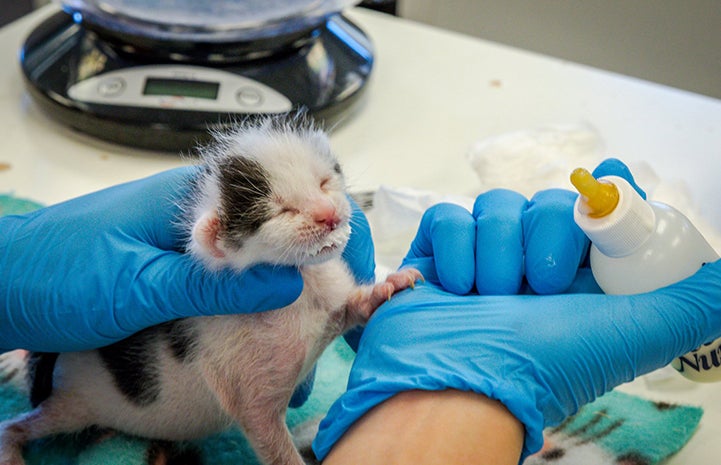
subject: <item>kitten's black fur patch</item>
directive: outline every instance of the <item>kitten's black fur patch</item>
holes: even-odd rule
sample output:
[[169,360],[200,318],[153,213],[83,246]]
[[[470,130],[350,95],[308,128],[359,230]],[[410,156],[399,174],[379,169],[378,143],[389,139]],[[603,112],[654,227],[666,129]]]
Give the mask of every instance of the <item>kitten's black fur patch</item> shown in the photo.
[[241,247],[244,238],[252,234],[265,222],[270,218],[268,203],[271,193],[269,175],[265,169],[257,162],[244,157],[232,157],[220,167],[218,183],[221,187],[220,198],[220,219],[224,232],[233,231],[226,240],[237,247]]
[[160,383],[158,371],[156,364],[158,356],[155,352],[157,346],[153,342],[157,337],[157,328],[153,327],[142,331],[116,343],[97,349],[105,367],[113,376],[116,386],[130,401],[140,406],[148,405],[156,401],[160,393]]
[[30,390],[30,401],[33,408],[35,408],[52,394],[53,378],[54,369],[59,353],[32,352],[28,361],[28,369],[27,373]]
[[192,348],[196,340],[196,331],[194,326],[186,319],[179,319],[158,326],[158,328],[165,332],[169,345],[174,357],[181,362],[189,361],[192,357],[193,352]]
[[113,376],[114,381],[120,391],[130,400],[140,406],[149,405],[157,399],[161,390],[158,371],[156,366],[160,341],[165,341],[176,359],[182,362],[190,360],[192,356],[192,350],[196,337],[193,327],[186,319],[180,319],[157,325],[144,330],[116,343],[97,349],[104,365]]

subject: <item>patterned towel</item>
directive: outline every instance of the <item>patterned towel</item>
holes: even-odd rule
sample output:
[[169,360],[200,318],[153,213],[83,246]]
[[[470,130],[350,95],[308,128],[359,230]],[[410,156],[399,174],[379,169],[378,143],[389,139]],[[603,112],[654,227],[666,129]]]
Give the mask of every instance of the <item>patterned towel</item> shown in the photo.
[[677,452],[691,437],[697,428],[702,415],[702,408],[650,401],[616,391],[612,391],[583,408],[574,416],[569,418],[556,428],[545,430],[545,445],[540,452],[526,460],[525,465],[647,465],[656,464]]
[[[542,451],[526,460],[525,465],[646,465],[656,464],[678,451],[690,438],[698,426],[702,413],[701,408],[653,402],[618,392],[611,392],[586,406],[559,426],[545,432],[545,444]],[[29,465],[259,465],[239,429],[232,429],[199,441],[176,443],[155,441],[95,430],[67,436],[63,435],[31,442],[24,455]],[[289,427],[293,429],[299,447],[306,457],[310,452],[309,446],[319,419],[344,389],[354,354],[341,338],[330,346],[319,360],[314,390],[303,408],[289,410],[287,419]],[[23,350],[0,355],[0,422],[30,409],[24,381],[25,359]],[[0,194],[0,214],[19,214],[39,208],[38,203]]]

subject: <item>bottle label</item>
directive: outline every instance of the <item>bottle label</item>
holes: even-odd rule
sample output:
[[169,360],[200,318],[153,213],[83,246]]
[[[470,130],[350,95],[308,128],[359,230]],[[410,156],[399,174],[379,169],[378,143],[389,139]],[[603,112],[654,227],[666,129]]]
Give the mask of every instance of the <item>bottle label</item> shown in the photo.
[[691,380],[698,381],[711,381],[710,377],[717,379],[721,378],[721,339],[717,339],[702,346],[678,358],[672,362],[672,366],[680,373]]

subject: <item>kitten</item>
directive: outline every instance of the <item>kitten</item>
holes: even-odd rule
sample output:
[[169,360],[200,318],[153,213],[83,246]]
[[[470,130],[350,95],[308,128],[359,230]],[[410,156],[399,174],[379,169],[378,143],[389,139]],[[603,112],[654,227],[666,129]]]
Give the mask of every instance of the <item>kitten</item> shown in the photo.
[[343,175],[325,134],[297,116],[268,118],[256,124],[242,124],[228,133],[216,134],[216,142],[201,152],[205,167],[197,181],[196,192],[188,209],[189,251],[213,271],[228,267],[239,271],[259,262],[299,266],[305,284],[301,296],[286,308],[261,313],[189,318],[154,326],[110,346],[83,352],[32,355],[35,376],[31,396],[35,410],[0,425],[0,465],[23,465],[22,446],[26,441],[52,434],[77,431],[92,426],[106,427],[135,435],[166,440],[181,440],[205,436],[237,422],[263,464],[303,465],[285,423],[285,412],[296,385],[304,380],[325,347],[338,335],[366,321],[393,293],[413,285],[422,276],[414,269],[405,269],[389,276],[385,282],[367,286],[358,286],[340,256],[351,232],[351,206],[345,193]]

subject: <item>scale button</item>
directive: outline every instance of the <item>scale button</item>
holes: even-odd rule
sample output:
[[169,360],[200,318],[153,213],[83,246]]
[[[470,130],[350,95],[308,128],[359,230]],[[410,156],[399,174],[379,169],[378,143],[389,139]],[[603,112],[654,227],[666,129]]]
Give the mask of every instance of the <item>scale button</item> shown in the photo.
[[105,97],[112,97],[120,95],[124,91],[126,84],[124,79],[120,77],[111,77],[101,81],[98,86],[98,90],[99,94]]
[[261,93],[257,90],[251,87],[243,87],[238,90],[236,94],[236,99],[239,104],[243,106],[247,106],[254,107],[261,105],[263,101],[263,97]]

